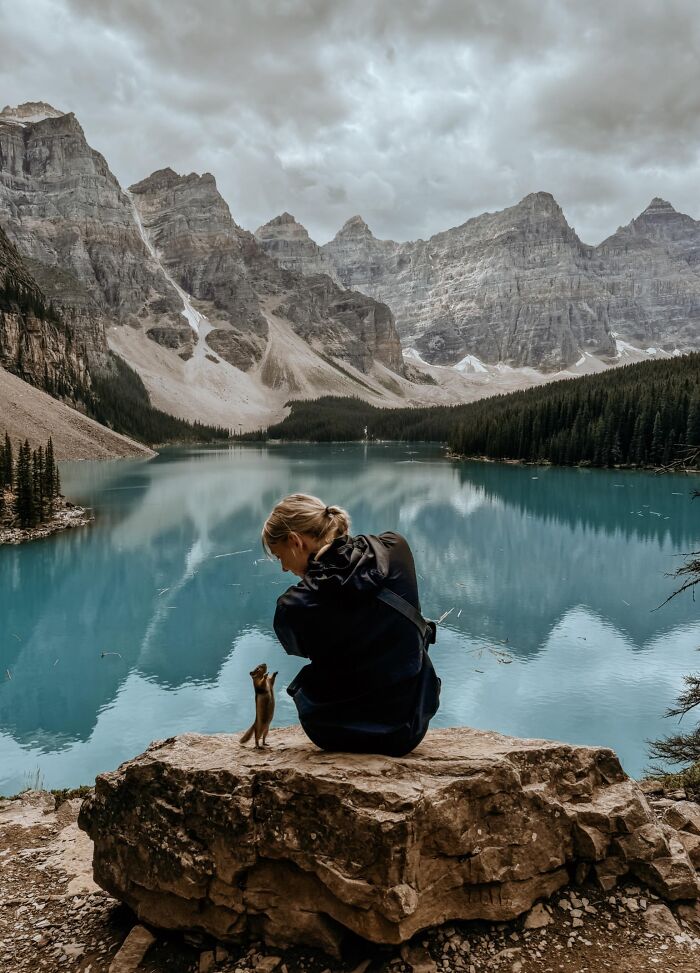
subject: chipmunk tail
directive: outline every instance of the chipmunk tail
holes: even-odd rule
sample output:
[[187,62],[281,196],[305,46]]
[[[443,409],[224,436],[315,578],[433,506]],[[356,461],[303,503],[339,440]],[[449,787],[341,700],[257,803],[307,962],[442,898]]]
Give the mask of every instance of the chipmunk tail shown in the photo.
[[255,729],[255,724],[252,724],[250,728],[240,737],[239,742],[240,744],[244,744],[248,742],[252,737],[254,733]]

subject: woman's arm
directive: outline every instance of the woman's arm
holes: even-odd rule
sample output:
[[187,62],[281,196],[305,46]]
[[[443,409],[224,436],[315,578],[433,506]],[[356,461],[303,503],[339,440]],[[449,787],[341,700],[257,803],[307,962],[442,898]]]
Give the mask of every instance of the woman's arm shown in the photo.
[[304,646],[303,627],[302,619],[305,612],[298,610],[294,603],[293,593],[294,589],[290,589],[281,596],[278,600],[273,622],[273,628],[284,650],[289,654],[305,658],[310,656]]

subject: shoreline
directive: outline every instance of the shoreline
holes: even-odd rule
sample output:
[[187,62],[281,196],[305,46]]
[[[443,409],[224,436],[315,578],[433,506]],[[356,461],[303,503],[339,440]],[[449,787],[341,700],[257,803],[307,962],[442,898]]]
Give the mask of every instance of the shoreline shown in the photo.
[[[444,459],[465,462],[477,462],[523,466],[549,467],[559,469],[577,469],[654,472],[660,471],[660,467],[648,465],[615,464],[611,466],[596,466],[589,462],[565,464],[557,464],[545,459],[541,460],[527,460],[509,457],[492,457],[484,455],[471,455],[452,452],[445,442],[434,440],[406,440],[378,439],[374,440],[356,439],[343,439],[322,441],[309,439],[267,439],[255,440],[235,439],[232,441],[238,445],[262,446],[275,445],[337,445],[341,444],[372,445],[393,444],[405,446],[438,446],[445,449]],[[694,475],[700,475],[700,467],[680,467],[666,472]]]
[[61,496],[50,521],[42,523],[27,528],[5,525],[0,527],[0,544],[17,545],[45,538],[64,530],[85,526],[95,520],[95,515],[91,508],[85,508],[72,503]]
[[541,460],[527,460],[505,457],[496,458],[483,455],[470,455],[455,453],[447,449],[446,459],[490,463],[501,463],[510,465],[525,466],[549,467],[557,469],[578,469],[612,471],[629,471],[678,473],[692,475],[700,475],[700,468],[682,467],[667,470],[651,465],[615,464],[611,466],[596,466],[589,462],[565,464],[557,464],[545,459]]

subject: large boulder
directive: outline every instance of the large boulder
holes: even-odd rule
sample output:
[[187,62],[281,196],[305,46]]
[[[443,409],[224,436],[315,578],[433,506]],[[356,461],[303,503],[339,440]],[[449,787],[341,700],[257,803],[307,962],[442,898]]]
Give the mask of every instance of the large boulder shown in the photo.
[[317,750],[297,727],[272,731],[266,751],[241,747],[236,736],[187,734],[151,745],[144,754],[97,778],[95,793],[82,806],[79,823],[94,841],[94,876],[98,884],[128,904],[141,920],[157,927],[204,932],[227,942],[253,935],[272,945],[308,944],[337,953],[346,930],[376,942],[400,943],[424,927],[455,919],[508,920],[526,911],[539,899],[587,873],[607,888],[627,872],[642,877],[666,899],[696,899],[700,894],[697,876],[673,829],[658,823],[636,783],[626,776],[612,750],[539,740],[523,740],[466,728],[432,730],[418,749],[406,758],[328,753]]

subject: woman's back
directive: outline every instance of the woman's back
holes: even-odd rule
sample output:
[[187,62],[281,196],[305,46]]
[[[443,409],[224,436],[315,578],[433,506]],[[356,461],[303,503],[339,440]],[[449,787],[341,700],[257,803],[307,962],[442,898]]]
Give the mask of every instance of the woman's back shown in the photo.
[[415,569],[411,550],[403,536],[391,531],[378,535],[339,536],[319,556],[310,558],[304,578],[279,597],[273,626],[286,652],[311,659],[287,690],[295,699],[303,727],[314,742],[326,749],[392,753],[407,753],[417,745],[439,703],[439,683],[424,647],[424,638],[416,624],[376,596],[384,588],[396,593],[420,613]]

